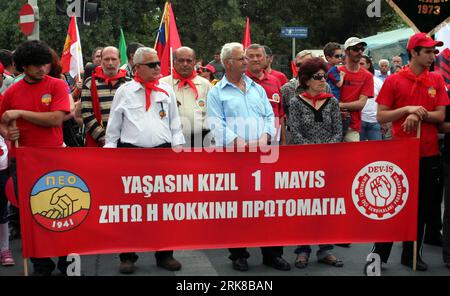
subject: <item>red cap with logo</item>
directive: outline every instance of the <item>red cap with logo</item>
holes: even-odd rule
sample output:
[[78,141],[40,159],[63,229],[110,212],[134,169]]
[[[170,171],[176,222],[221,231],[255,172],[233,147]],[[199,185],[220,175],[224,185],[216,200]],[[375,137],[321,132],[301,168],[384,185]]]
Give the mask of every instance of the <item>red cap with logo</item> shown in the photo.
[[[407,50],[411,50],[419,46],[424,47],[428,47],[443,46],[443,42],[441,41],[434,40],[429,36],[425,33],[417,33],[410,37],[407,47]],[[436,54],[440,51],[436,50],[435,52]]]

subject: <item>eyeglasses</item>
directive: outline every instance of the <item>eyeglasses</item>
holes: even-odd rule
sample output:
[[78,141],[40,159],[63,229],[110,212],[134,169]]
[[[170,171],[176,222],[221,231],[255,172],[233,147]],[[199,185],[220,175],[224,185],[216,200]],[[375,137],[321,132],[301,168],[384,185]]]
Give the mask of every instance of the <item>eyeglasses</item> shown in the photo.
[[340,59],[343,58],[344,55],[342,54],[337,54],[333,56],[335,57],[334,58]]
[[315,74],[311,76],[313,80],[320,80],[325,79],[325,81],[328,77],[328,75],[324,73],[319,73]]
[[363,46],[352,46],[354,47],[350,47],[349,49],[355,52],[359,52],[360,51],[364,52],[365,51],[365,47]]
[[140,64],[143,65],[149,66],[147,67],[154,69],[152,68],[156,68],[156,67],[161,65],[161,62],[159,61],[157,62],[152,62],[145,64]]

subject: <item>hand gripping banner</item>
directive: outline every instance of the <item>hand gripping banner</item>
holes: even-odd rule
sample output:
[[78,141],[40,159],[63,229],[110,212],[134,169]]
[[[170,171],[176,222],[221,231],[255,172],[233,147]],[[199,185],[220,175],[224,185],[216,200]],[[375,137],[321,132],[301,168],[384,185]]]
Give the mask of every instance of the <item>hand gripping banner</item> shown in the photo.
[[[88,254],[153,251],[158,250],[197,249],[353,242],[362,243],[381,241],[412,241],[416,240],[419,149],[418,139],[275,147],[270,152],[176,152],[170,149],[34,148],[18,148],[17,168],[24,257],[54,257],[71,253]],[[275,160],[270,163],[260,161],[265,156]]]

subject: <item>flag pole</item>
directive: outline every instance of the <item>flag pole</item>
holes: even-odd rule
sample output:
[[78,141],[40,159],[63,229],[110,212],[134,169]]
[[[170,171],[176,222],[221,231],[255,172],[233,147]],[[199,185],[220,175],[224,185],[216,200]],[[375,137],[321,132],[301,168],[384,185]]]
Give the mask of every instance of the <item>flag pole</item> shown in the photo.
[[158,31],[156,40],[155,41],[154,47],[155,49],[160,35],[161,28],[165,18],[166,12],[167,14],[167,8],[166,10],[168,3],[168,1],[166,1],[164,8],[163,14],[161,19]]
[[[28,262],[27,258],[23,258],[24,268],[24,276],[28,276]],[[14,146],[17,150],[18,146],[19,148],[19,144],[18,140],[15,140],[14,142]],[[16,120],[13,120],[12,125],[15,129],[17,127],[16,122]]]
[[[78,26],[75,18],[75,25],[77,37],[78,46],[81,50],[81,41],[79,35]],[[77,62],[78,76],[78,81],[81,81],[81,69],[80,62],[77,56]],[[78,56],[78,47],[77,49],[77,54]],[[74,16],[75,15],[71,16],[74,17]]]
[[[417,262],[417,239],[416,239],[413,244],[413,271],[416,272]],[[420,120],[417,129],[417,138],[420,139],[421,137],[421,122]]]

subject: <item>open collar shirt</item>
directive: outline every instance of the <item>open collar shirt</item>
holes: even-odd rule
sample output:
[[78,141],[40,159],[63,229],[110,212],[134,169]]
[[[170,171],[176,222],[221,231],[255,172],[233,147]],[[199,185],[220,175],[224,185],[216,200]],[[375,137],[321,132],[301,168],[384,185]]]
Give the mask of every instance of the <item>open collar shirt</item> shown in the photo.
[[141,147],[155,147],[166,143],[170,143],[174,146],[182,145],[186,142],[182,133],[181,123],[177,107],[176,98],[173,89],[166,83],[160,82],[158,87],[165,90],[169,95],[168,97],[164,92],[152,91],[151,96],[151,107],[146,111],[146,100],[144,87],[139,83],[133,80],[123,85],[117,90],[112,103],[108,125],[106,132],[106,142],[105,147],[112,148],[116,147],[119,140],[123,143],[126,143]]

